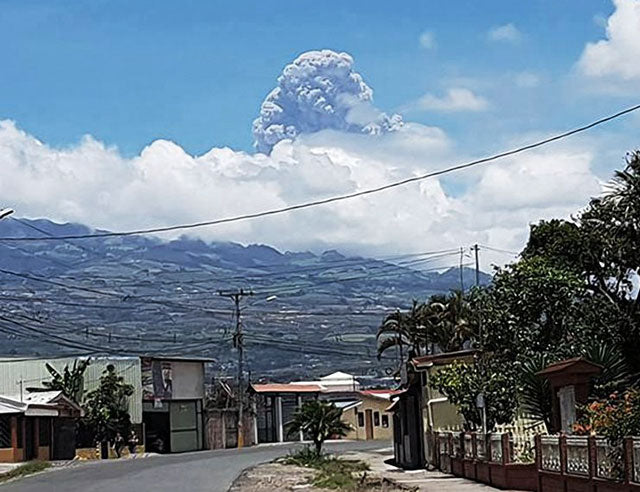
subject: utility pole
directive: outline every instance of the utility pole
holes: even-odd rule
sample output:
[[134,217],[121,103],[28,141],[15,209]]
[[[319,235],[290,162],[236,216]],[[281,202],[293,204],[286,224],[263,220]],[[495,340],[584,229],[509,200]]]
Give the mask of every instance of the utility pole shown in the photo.
[[480,273],[479,266],[479,248],[478,244],[476,244],[472,247],[472,251],[473,249],[475,253],[475,283],[476,287],[479,287],[480,282],[480,278],[479,273]]
[[460,284],[461,292],[465,293],[464,292],[464,286],[463,267],[463,263],[464,251],[463,247],[460,247],[460,259],[459,264],[460,280]]
[[238,351],[237,397],[238,403],[237,443],[238,448],[244,447],[244,433],[243,416],[244,394],[244,379],[243,375],[244,367],[244,350],[240,303],[243,297],[254,295],[252,291],[246,291],[242,289],[235,291],[219,291],[219,295],[227,297],[233,300],[235,308],[235,312],[236,326],[233,338],[233,345]]

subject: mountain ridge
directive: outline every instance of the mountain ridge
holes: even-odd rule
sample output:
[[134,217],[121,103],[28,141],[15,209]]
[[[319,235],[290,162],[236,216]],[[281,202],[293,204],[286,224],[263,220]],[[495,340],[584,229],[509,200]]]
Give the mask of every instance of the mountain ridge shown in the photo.
[[[282,251],[265,244],[244,245],[229,241],[207,242],[185,236],[167,241],[152,237],[125,236],[82,240],[30,242],[0,242],[0,268],[19,275],[3,274],[0,291],[5,300],[4,315],[27,326],[4,324],[0,327],[13,336],[3,348],[5,355],[31,355],[70,352],[60,339],[73,341],[72,345],[101,347],[116,351],[195,353],[197,343],[201,345],[198,354],[217,358],[221,375],[233,367],[235,355],[230,342],[232,304],[217,291],[231,289],[254,290],[254,297],[243,301],[243,317],[248,347],[247,365],[256,374],[283,379],[302,374],[311,378],[336,368],[378,376],[385,373],[385,363],[375,360],[375,331],[385,313],[408,306],[413,299],[421,299],[459,287],[460,270],[450,264],[458,261],[459,253],[402,255],[386,260],[343,254],[334,249],[322,253]],[[36,237],[91,233],[92,229],[80,224],[57,224],[46,219],[0,220],[0,237]],[[463,268],[463,281],[468,287],[475,281],[475,270]],[[482,284],[490,281],[490,275],[481,273]],[[251,345],[262,347],[259,352],[251,351]],[[347,344],[344,340],[361,340]]]

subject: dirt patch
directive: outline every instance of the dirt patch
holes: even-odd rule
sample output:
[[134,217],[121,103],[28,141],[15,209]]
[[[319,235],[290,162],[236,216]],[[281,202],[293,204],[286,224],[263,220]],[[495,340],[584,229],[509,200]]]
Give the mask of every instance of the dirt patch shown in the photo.
[[[297,466],[278,463],[269,463],[246,470],[238,477],[229,490],[231,492],[269,492],[292,491],[315,492],[325,492],[330,489],[315,487],[312,483],[318,474],[317,470]],[[407,489],[397,487],[376,477],[365,477],[362,484],[356,488],[340,489],[355,492],[406,492]]]

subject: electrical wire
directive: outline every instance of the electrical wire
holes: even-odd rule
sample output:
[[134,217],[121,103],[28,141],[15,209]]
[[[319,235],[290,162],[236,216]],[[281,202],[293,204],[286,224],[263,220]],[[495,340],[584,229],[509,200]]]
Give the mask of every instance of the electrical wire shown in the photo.
[[510,156],[516,155],[566,138],[586,131],[640,109],[640,103],[587,124],[535,142],[479,159],[396,181],[380,186],[355,192],[264,211],[193,223],[117,232],[106,232],[37,238],[26,238],[12,237],[0,239],[9,242],[58,241],[115,237],[152,234],[181,230],[185,230],[231,223],[265,217],[347,200],[377,193],[427,179],[466,169],[498,160]]

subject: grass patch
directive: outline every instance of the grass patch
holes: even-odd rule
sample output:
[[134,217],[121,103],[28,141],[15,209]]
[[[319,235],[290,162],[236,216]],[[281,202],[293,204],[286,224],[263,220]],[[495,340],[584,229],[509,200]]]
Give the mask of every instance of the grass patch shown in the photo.
[[22,477],[43,471],[51,466],[51,463],[43,461],[31,461],[17,467],[9,471],[4,473],[0,473],[0,482],[4,482],[9,480]]
[[283,463],[288,464],[311,468],[318,470],[318,473],[313,482],[314,486],[331,489],[354,491],[365,490],[366,471],[370,469],[367,464],[360,461],[348,460],[341,460],[330,455],[324,454],[318,455],[313,449],[306,447],[284,458]]

